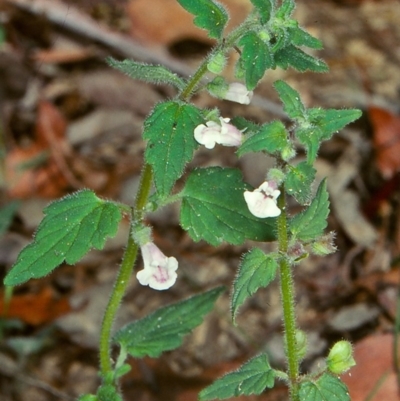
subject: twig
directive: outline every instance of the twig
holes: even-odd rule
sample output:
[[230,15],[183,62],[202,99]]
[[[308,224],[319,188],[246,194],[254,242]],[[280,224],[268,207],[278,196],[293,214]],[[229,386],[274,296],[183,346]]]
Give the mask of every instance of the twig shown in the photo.
[[[159,50],[149,49],[139,44],[129,37],[112,31],[108,28],[84,14],[72,6],[67,6],[55,0],[4,0],[9,4],[32,14],[47,18],[52,24],[75,33],[109,48],[118,53],[123,57],[137,60],[148,63],[164,65],[176,73],[187,77],[193,75],[193,70],[185,64],[174,59]],[[286,117],[285,113],[280,105],[255,94],[252,101],[252,105],[264,110],[268,111],[280,117]]]
[[67,401],[73,401],[76,399],[60,391],[48,384],[37,379],[25,375],[20,373],[16,363],[10,358],[4,354],[0,354],[0,374],[10,378],[13,378],[22,382],[28,385],[39,388],[51,394],[60,399]]

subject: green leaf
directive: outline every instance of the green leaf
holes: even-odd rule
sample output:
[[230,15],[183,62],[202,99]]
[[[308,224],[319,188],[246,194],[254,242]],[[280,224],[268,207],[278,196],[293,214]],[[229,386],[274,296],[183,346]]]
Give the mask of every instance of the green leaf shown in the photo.
[[240,264],[238,274],[234,282],[233,291],[231,302],[231,310],[233,322],[235,318],[238,309],[245,301],[249,297],[253,295],[260,287],[265,287],[274,280],[278,266],[278,263],[275,257],[267,255],[258,248],[254,248],[248,253],[244,257]]
[[194,138],[194,130],[196,126],[204,122],[200,110],[193,106],[184,103],[173,101],[168,101],[157,105],[151,114],[146,120],[144,124],[144,131],[143,138],[149,140],[146,150],[145,155],[146,160],[153,168],[155,183],[158,193],[162,196],[168,195],[177,179],[182,175],[185,164],[192,159],[194,151],[198,145]]
[[189,234],[194,241],[198,241],[202,239],[215,246],[219,245],[224,241],[236,245],[241,244],[247,239],[258,241],[271,241],[275,239],[274,228],[275,218],[261,219],[251,215],[244,199],[244,190],[251,190],[250,186],[244,183],[240,171],[232,168],[209,167],[202,169],[195,169],[190,175],[182,192],[182,204],[180,216],[181,225]]
[[259,130],[251,136],[247,138],[244,143],[240,146],[237,152],[238,156],[240,157],[245,154],[251,152],[260,152],[265,151],[272,154],[278,151],[282,151],[289,143],[288,134],[285,127],[281,121],[274,121],[268,124],[264,124]]
[[285,81],[279,80],[274,82],[274,86],[284,106],[284,110],[287,115],[293,120],[298,119],[304,119],[306,114],[306,110],[301,100],[299,93],[286,83]]
[[274,65],[272,54],[267,44],[254,32],[250,31],[241,38],[239,42],[239,46],[243,46],[242,53],[239,60],[241,67],[245,69],[245,79],[247,90],[253,90],[256,86],[260,79],[264,76],[266,69],[270,68]]
[[290,28],[292,27],[287,28],[287,30],[289,34],[291,42],[296,46],[305,46],[314,49],[320,49],[324,48],[322,42],[318,39],[309,34],[308,32],[297,26],[297,27]]
[[335,132],[337,132],[350,123],[360,118],[362,114],[361,110],[355,109],[328,109],[312,108],[307,111],[308,113],[310,122],[314,125],[319,128],[321,132],[320,137],[321,140],[326,140],[330,139]]
[[350,401],[350,398],[348,390],[346,386],[338,377],[326,373],[319,378],[319,379],[315,381],[309,380],[305,381],[300,384],[299,394],[299,398],[303,401]]
[[32,278],[40,278],[46,275],[63,262],[73,265],[83,257],[91,248],[102,249],[108,237],[115,236],[122,216],[120,210],[114,203],[100,199],[91,190],[82,190],[50,204],[44,211],[45,216],[38,228],[33,242],[23,249],[19,255],[15,264],[4,280],[4,285],[11,286],[20,284]]
[[128,59],[119,62],[111,57],[105,59],[110,66],[122,72],[132,78],[155,84],[167,84],[172,85],[182,91],[185,87],[185,81],[176,74],[169,70],[165,67],[160,65],[154,65],[136,62]]
[[11,224],[14,217],[19,207],[20,203],[19,201],[13,201],[8,203],[0,209],[0,235],[1,235],[6,232]]
[[324,179],[320,184],[315,197],[308,208],[294,217],[290,222],[290,230],[295,238],[305,241],[313,240],[322,234],[327,225],[327,217],[329,213],[329,197],[326,185],[326,180]]
[[315,178],[316,172],[313,166],[305,162],[301,162],[295,167],[290,167],[289,173],[287,174],[285,184],[286,192],[291,195],[302,205],[308,204],[310,200],[311,192],[311,186]]
[[292,45],[279,49],[274,55],[275,64],[285,70],[291,67],[301,72],[304,72],[308,70],[315,72],[327,72],[329,69],[325,62],[310,55],[306,53],[299,48]]
[[266,24],[270,19],[274,9],[275,4],[274,0],[251,0],[251,2],[255,8],[256,8],[260,15],[260,21],[262,24]]
[[229,122],[232,124],[240,130],[242,130],[246,136],[253,133],[257,132],[260,128],[261,127],[257,124],[253,122],[248,120],[241,116],[236,116]]
[[285,19],[289,19],[295,8],[295,4],[294,0],[283,0],[282,3],[281,7],[277,10],[276,14],[276,18]]
[[191,331],[203,321],[205,315],[211,311],[215,302],[225,289],[224,287],[219,287],[179,302],[161,308],[141,319],[129,324],[118,331],[113,339],[131,355],[138,358],[146,356],[157,357],[163,352],[177,348],[182,344],[183,337]]
[[261,394],[265,388],[271,388],[274,386],[275,374],[274,370],[270,367],[268,359],[264,353],[255,357],[240,367],[237,371],[229,373],[217,380],[199,393],[199,400],[204,401],[218,399],[224,399],[232,397],[236,397],[242,395]]
[[225,8],[220,4],[211,0],[178,0],[179,4],[187,11],[194,15],[195,15],[194,24],[200,28],[207,30],[210,38],[219,39],[222,37],[223,31],[228,21],[228,14]]

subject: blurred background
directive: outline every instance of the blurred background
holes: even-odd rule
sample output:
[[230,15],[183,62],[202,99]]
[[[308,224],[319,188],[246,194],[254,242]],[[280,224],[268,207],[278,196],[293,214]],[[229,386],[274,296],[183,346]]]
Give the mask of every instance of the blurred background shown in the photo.
[[[109,68],[104,61],[107,56],[163,64],[184,77],[191,74],[213,44],[175,0],[1,0],[0,5],[0,233],[0,275],[2,279],[15,260],[19,251],[29,243],[48,202],[82,188],[91,188],[103,197],[132,202],[143,160],[142,122],[157,102],[176,95],[172,88],[136,82]],[[400,211],[400,9],[398,0],[299,0],[295,14],[301,25],[324,42],[324,50],[317,53],[331,67],[328,74],[269,71],[256,91],[256,96],[250,107],[216,100],[203,93],[193,99],[198,107],[220,107],[224,118],[240,115],[259,123],[285,118],[271,83],[282,78],[297,89],[308,107],[361,108],[364,116],[322,146],[317,164],[319,178],[327,176],[332,205],[328,230],[335,230],[338,252],[325,258],[311,257],[296,267],[298,325],[309,334],[309,351],[303,363],[304,369],[316,369],[333,342],[344,338],[353,342],[358,365],[343,377],[349,386],[352,400],[397,400],[400,376],[393,355],[396,317],[399,313]],[[126,220],[115,238],[108,242],[104,251],[92,251],[75,266],[63,265],[43,280],[33,280],[15,289],[7,314],[0,321],[0,400],[5,401],[41,401],[74,400],[80,394],[97,390],[98,336],[102,316],[128,233]],[[232,370],[257,353],[268,351],[273,367],[284,367],[278,287],[274,283],[248,301],[239,312],[237,328],[230,323],[229,291],[218,301],[215,311],[185,341],[183,348],[165,354],[159,359],[131,360],[132,370],[122,381],[126,401],[195,401],[198,392],[216,378]],[[158,246],[180,262],[177,285],[162,293],[140,286],[134,276],[119,317],[117,327],[165,304],[221,284],[231,286],[242,254],[252,247],[250,242],[238,247],[225,245],[215,249],[205,243],[193,243],[179,226],[177,204],[148,217]],[[237,160],[233,149],[218,147],[214,151],[199,150],[192,165],[219,165],[240,167],[248,183],[259,185],[272,161],[255,155]],[[241,22],[251,4],[248,0],[220,0],[231,12],[231,26]],[[286,389],[279,386],[257,397],[237,398],[238,400],[287,401]],[[233,80],[233,63],[228,65],[226,77]],[[1,310],[5,291],[1,286]]]

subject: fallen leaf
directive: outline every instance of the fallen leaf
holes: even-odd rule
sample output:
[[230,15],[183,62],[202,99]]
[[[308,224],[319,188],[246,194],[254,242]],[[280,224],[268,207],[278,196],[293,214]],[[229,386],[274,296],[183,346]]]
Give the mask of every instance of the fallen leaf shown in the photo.
[[384,178],[389,179],[398,171],[400,171],[400,117],[391,113],[387,110],[373,106],[370,106],[368,111],[373,130],[373,141],[376,154],[376,162],[379,170]]
[[49,102],[43,100],[38,107],[37,118],[34,136],[34,142],[27,147],[23,147],[17,146],[8,153],[5,160],[6,172],[6,178],[8,185],[8,193],[11,198],[27,198],[33,196],[39,196],[47,198],[52,198],[62,196],[69,183],[75,186],[79,185],[75,180],[65,160],[65,143],[64,139],[67,124],[64,118],[57,108]]
[[[203,42],[213,43],[207,36],[206,31],[200,29],[193,25],[193,16],[182,8],[176,0],[153,0],[150,2],[147,0],[130,0],[127,6],[127,10],[131,23],[131,35],[148,44],[167,46],[177,41],[185,39],[196,39]],[[249,9],[250,3],[246,0],[221,0],[220,3],[228,8],[231,19],[228,26],[235,26],[242,22]]]
[[364,401],[367,399],[370,401],[394,401],[399,399],[396,376],[393,366],[393,336],[390,334],[381,334],[368,337],[356,344],[354,348],[354,358],[357,364],[346,374],[341,377],[349,389],[350,397],[352,401]]
[[[56,299],[54,292],[48,288],[44,288],[41,292],[33,294],[13,295],[8,309],[6,315],[7,318],[17,318],[31,325],[40,325],[51,322],[55,319],[70,312],[71,308],[68,299],[64,297]],[[0,294],[0,308],[2,316],[4,316],[4,299],[3,294]]]

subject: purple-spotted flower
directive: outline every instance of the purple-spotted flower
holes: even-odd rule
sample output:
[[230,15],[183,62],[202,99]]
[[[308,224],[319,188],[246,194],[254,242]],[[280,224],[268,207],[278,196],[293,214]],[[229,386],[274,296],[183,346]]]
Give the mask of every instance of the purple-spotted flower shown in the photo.
[[281,212],[277,205],[277,199],[280,195],[280,191],[276,187],[275,181],[266,181],[253,191],[244,191],[244,197],[250,212],[255,216],[260,218],[275,217],[279,216]]
[[147,285],[152,288],[158,290],[164,290],[169,288],[176,282],[177,276],[176,270],[178,269],[178,263],[175,257],[166,257],[154,243],[149,242],[140,247],[144,264],[144,269],[138,272],[136,276],[140,284],[145,286]]
[[250,104],[251,100],[253,96],[253,91],[249,91],[246,87],[246,86],[240,83],[230,83],[227,91],[224,95],[223,98],[231,101],[246,105]]
[[194,136],[197,142],[203,145],[208,149],[213,149],[217,143],[226,146],[240,146],[242,139],[242,131],[237,128],[233,125],[229,123],[230,119],[220,117],[220,124],[213,121],[209,121],[205,124],[201,124],[196,127],[194,131]]

